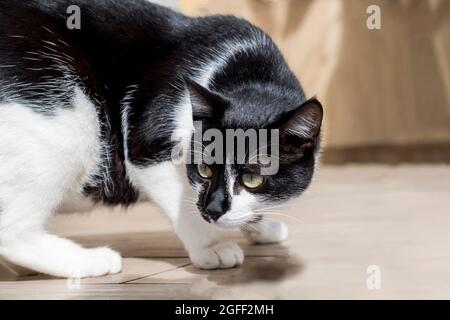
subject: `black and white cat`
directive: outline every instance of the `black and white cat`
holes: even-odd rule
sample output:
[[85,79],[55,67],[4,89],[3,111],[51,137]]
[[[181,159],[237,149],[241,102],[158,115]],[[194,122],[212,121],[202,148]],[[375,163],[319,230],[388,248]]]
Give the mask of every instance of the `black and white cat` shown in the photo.
[[[48,218],[58,212],[86,211],[99,204],[128,206],[139,201],[151,200],[165,211],[194,264],[202,269],[229,268],[242,264],[244,258],[242,250],[235,243],[220,241],[216,227],[243,227],[253,241],[262,243],[283,241],[288,234],[285,225],[264,219],[259,208],[293,199],[306,189],[312,178],[319,148],[322,107],[316,99],[307,100],[298,82],[275,45],[266,34],[246,21],[230,16],[191,18],[143,0],[0,0],[0,255],[11,262],[41,272],[60,277],[72,277],[74,269],[81,278],[121,272],[121,256],[108,248],[86,249],[68,240],[47,233],[44,227]],[[257,165],[233,164],[180,164],[172,161],[172,150],[177,145],[189,146],[193,140],[194,120],[202,120],[203,129],[213,128],[223,131],[229,128],[256,129],[271,128],[280,130],[279,170],[275,175],[262,176]],[[80,29],[67,28],[68,7],[75,5],[80,8]]]

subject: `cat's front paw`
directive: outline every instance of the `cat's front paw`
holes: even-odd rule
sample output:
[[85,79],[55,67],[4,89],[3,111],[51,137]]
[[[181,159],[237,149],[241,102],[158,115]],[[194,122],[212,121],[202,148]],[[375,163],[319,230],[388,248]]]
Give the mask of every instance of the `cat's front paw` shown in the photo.
[[42,273],[63,278],[81,278],[94,277],[117,273],[121,272],[122,266],[122,259],[120,254],[106,247],[86,249],[79,246],[69,240],[50,235],[45,234],[36,236],[33,242],[21,242],[9,243],[8,246],[0,246],[0,254],[9,263]]
[[83,278],[103,276],[106,275],[120,273],[122,269],[122,259],[119,253],[107,247],[97,247],[99,248],[83,249],[83,254],[78,259],[74,259],[72,264],[67,269],[69,273],[66,275],[62,274],[63,277],[76,277]]
[[95,257],[96,258],[101,258],[107,261],[107,271],[105,270],[105,274],[113,274],[120,273],[122,269],[122,258],[119,253],[107,247],[98,247],[96,248],[88,249],[91,255]]
[[242,231],[249,241],[255,244],[269,244],[278,243],[282,242],[287,239],[288,235],[288,229],[286,225],[281,222],[264,219],[251,225],[249,225],[245,228],[242,229]]
[[196,266],[202,269],[223,269],[236,267],[242,264],[244,260],[244,254],[242,250],[236,243],[228,241],[229,242],[221,242],[210,247],[205,248],[201,249],[191,250],[189,253],[192,262]]

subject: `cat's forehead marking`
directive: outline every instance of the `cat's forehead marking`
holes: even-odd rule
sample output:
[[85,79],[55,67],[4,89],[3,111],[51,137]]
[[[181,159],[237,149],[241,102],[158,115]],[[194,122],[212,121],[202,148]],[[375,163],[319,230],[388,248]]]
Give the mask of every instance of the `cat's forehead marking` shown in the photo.
[[232,168],[230,164],[226,164],[225,167],[225,173],[228,191],[229,194],[232,195],[236,195],[237,193],[237,191],[235,187],[234,188],[236,181],[236,174]]
[[258,33],[260,32],[254,34],[252,39],[248,39],[244,40],[242,39],[224,42],[220,47],[213,50],[213,59],[205,61],[202,72],[196,77],[199,84],[205,87],[208,87],[212,81],[216,73],[221,70],[227,65],[228,61],[241,52],[253,51],[257,52],[258,48],[268,43],[269,41],[264,33]]

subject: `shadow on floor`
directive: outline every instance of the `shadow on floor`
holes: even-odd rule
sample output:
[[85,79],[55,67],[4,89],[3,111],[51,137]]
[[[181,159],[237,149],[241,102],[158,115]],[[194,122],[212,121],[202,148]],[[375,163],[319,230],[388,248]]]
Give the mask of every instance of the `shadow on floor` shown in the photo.
[[220,286],[227,285],[237,285],[266,282],[277,282],[288,279],[298,274],[304,270],[304,263],[298,259],[291,257],[260,257],[256,258],[248,258],[245,260],[243,265],[238,268],[222,270],[212,270],[208,271],[200,270],[194,267],[187,268],[187,271],[196,276],[205,277],[208,281]]
[[[282,244],[266,245],[251,245],[241,236],[237,237],[236,234],[226,237],[237,241],[243,249],[246,255],[246,259],[241,267],[227,270],[201,270],[191,265],[183,266],[183,274],[175,281],[181,283],[192,283],[200,278],[205,279],[218,285],[228,285],[259,282],[275,282],[289,278],[301,272],[304,268],[304,263],[299,259],[290,256],[288,248]],[[110,234],[74,237],[69,238],[86,247],[108,246],[121,253],[123,257],[151,258],[154,260],[172,258],[186,258],[187,254],[180,242],[172,232],[166,231],[157,231],[157,232],[114,234]],[[19,281],[52,280],[56,278],[40,274],[29,273],[24,276],[18,276],[10,275],[5,277],[0,274],[0,281],[10,280]],[[178,270],[180,266],[168,259],[167,263],[174,267],[169,270]],[[168,283],[174,279],[167,279]]]

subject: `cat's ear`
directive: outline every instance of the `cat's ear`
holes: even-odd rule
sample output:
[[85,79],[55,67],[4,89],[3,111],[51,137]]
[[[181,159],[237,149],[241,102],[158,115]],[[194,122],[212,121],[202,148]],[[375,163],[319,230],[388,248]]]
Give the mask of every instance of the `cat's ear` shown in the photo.
[[300,139],[308,141],[313,140],[319,135],[323,118],[323,109],[321,103],[316,99],[314,98],[307,101],[295,110],[290,112],[284,119],[280,129],[282,133],[300,138]]
[[192,109],[194,119],[200,119],[211,118],[219,113],[223,112],[227,104],[227,100],[223,96],[208,89],[202,86],[196,82],[188,79],[185,79],[186,86],[189,93]]
[[315,99],[311,99],[306,102],[296,109],[286,115],[280,127],[280,159],[283,161],[294,161],[302,157],[307,152],[310,150],[315,150],[317,144],[323,117],[323,111],[322,106],[319,101]]

